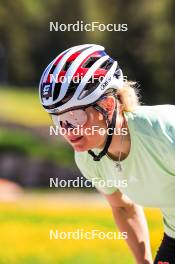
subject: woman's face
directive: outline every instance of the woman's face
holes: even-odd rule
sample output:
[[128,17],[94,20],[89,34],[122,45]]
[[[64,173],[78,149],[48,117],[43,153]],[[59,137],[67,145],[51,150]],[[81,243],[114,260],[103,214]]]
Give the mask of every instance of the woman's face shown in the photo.
[[103,130],[103,131],[107,129],[106,122],[102,114],[93,107],[89,107],[85,109],[87,116],[87,120],[85,124],[84,124],[79,132],[74,133],[73,129],[71,130],[67,130],[67,133],[64,133],[64,137],[74,149],[76,151],[81,152],[89,150],[89,149],[98,148],[102,149],[103,148],[106,137],[106,136],[101,133],[99,133],[99,129]]

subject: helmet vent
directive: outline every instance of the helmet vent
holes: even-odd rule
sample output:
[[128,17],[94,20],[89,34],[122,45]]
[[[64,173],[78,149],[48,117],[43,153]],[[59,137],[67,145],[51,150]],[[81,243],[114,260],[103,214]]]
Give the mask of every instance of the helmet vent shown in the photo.
[[69,61],[67,61],[64,65],[62,69],[62,71],[67,71],[70,66],[72,62],[72,61],[67,62]]
[[88,82],[87,84],[78,97],[79,101],[80,100],[92,93],[99,85],[100,83],[99,79],[93,79],[91,78]]
[[60,82],[56,83],[55,84],[53,96],[53,100],[55,101],[58,97],[60,92],[60,90],[62,83]]
[[99,61],[99,57],[91,57],[81,66],[84,68],[90,68],[98,59]]
[[103,63],[100,67],[101,68],[106,69],[104,70],[109,70],[110,69],[114,62],[114,59],[113,61],[110,57],[108,60]]

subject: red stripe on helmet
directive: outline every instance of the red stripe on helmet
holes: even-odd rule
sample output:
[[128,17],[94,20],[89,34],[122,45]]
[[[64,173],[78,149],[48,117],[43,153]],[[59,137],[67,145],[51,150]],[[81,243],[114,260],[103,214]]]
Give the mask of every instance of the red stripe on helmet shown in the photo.
[[81,53],[82,52],[76,52],[70,56],[67,60],[67,62],[71,62],[75,60]]
[[[83,60],[74,74],[73,77],[75,76],[79,76],[77,75],[84,77],[84,76],[89,69],[90,68],[83,68],[82,65],[91,57],[99,57],[100,59],[101,55],[100,52],[96,51],[90,54]],[[96,70],[93,76],[97,77],[104,76],[106,75],[107,71],[103,69],[100,69]]]
[[[75,73],[74,72],[73,78],[80,78],[80,79],[85,76],[85,75],[89,69],[87,68],[83,68],[82,66],[89,58],[93,56],[94,57],[101,57],[101,53],[99,51],[95,51],[87,56],[80,64],[78,68]],[[56,78],[53,80],[53,75],[51,74],[49,74],[47,78],[47,82],[49,83],[52,81],[57,82],[55,83],[62,82],[63,82],[63,77],[65,76],[66,72],[67,71],[60,71],[59,75],[57,76],[56,74]],[[100,77],[101,76],[105,76],[107,72],[107,70],[103,69],[98,69],[94,72],[93,76],[96,78]],[[65,63],[74,61],[81,53],[82,52],[76,52],[70,56]],[[65,54],[62,54],[54,63],[55,66],[57,66],[57,65]]]
[[57,59],[54,63],[54,65],[57,65],[65,54],[66,53],[63,54],[57,58]]

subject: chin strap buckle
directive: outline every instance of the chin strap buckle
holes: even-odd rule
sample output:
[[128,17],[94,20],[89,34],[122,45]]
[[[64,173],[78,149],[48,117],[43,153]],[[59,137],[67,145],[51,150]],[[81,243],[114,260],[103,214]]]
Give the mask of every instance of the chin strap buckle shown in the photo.
[[100,161],[101,158],[97,156],[92,159],[95,161]]

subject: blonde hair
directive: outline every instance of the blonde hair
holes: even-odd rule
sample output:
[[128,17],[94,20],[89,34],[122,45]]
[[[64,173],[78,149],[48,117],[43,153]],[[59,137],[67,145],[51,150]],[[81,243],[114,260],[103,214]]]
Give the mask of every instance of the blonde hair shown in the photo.
[[125,81],[123,87],[117,90],[117,95],[119,100],[122,105],[122,110],[127,112],[131,112],[135,110],[138,105],[140,105],[139,99],[140,99],[138,87],[140,86],[135,82],[133,81]]

